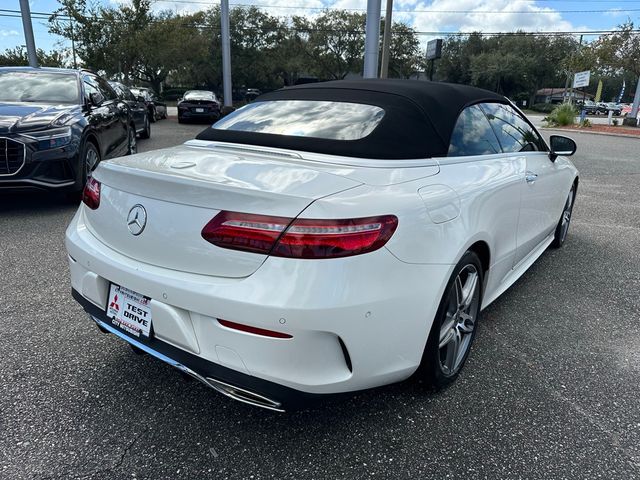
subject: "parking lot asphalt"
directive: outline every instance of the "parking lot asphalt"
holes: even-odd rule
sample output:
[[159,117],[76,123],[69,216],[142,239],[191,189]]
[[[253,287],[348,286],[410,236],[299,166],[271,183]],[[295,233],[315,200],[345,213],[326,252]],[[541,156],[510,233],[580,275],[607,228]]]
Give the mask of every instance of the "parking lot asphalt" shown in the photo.
[[[136,356],[120,339],[100,333],[71,297],[63,236],[77,206],[53,195],[29,193],[0,196],[0,479],[332,479],[336,478],[505,479],[640,479],[640,188],[640,140],[575,133],[579,151],[574,158],[582,176],[568,240],[561,250],[548,250],[517,283],[485,311],[469,361],[456,384],[436,394],[415,380],[358,394],[345,401],[327,403],[301,412],[278,414],[236,403],[197,383],[183,379],[175,370],[148,356]],[[204,128],[166,120],[153,125],[152,139],[139,141],[140,151],[180,143]]]

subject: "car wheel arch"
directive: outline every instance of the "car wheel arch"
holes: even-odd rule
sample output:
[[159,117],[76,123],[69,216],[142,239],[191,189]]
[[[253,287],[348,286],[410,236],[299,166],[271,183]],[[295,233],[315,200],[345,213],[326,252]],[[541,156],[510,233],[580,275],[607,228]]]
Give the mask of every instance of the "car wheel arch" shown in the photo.
[[491,251],[489,245],[486,241],[482,240],[478,240],[467,248],[465,251],[473,251],[477,255],[480,260],[482,267],[485,279],[486,279],[490,268],[491,262]]
[[83,142],[90,142],[97,148],[99,153],[102,155],[102,152],[100,143],[97,137],[94,132],[90,131],[86,133],[85,133],[84,137]]
[[455,257],[451,262],[452,266],[457,265],[467,252],[471,251],[479,257],[483,272],[483,287],[486,287],[490,272],[492,257],[492,242],[487,232],[480,232],[469,239],[458,252]]

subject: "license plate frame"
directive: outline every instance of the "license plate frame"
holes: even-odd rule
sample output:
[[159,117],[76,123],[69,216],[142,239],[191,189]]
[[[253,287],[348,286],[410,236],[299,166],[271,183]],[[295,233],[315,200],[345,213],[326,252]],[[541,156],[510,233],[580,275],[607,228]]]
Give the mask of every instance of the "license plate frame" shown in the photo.
[[113,326],[134,336],[141,339],[150,339],[152,336],[152,315],[150,305],[150,298],[132,290],[114,283],[110,283],[109,288],[109,294],[105,311]]

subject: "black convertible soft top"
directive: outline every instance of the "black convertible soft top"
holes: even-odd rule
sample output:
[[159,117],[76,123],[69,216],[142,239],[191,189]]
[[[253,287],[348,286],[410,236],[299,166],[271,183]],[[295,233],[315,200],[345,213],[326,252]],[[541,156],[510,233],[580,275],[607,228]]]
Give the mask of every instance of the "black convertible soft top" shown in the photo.
[[283,100],[315,100],[358,103],[377,106],[385,110],[385,114],[377,127],[367,136],[357,140],[339,140],[217,129],[210,127],[199,134],[196,139],[256,145],[363,158],[394,159],[411,159],[446,156],[453,128],[461,111],[467,106],[484,102],[510,103],[505,97],[489,91],[469,86],[437,82],[391,79],[367,79],[363,80],[336,81],[308,84],[285,88],[259,96],[255,101],[260,102]]

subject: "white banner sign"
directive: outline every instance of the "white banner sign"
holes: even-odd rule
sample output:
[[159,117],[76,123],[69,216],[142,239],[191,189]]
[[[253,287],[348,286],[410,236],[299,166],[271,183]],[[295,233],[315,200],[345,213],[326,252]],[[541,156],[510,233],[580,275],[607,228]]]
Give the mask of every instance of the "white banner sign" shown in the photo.
[[589,85],[590,79],[590,71],[582,71],[584,72],[579,72],[575,73],[573,83],[573,88],[585,87]]

